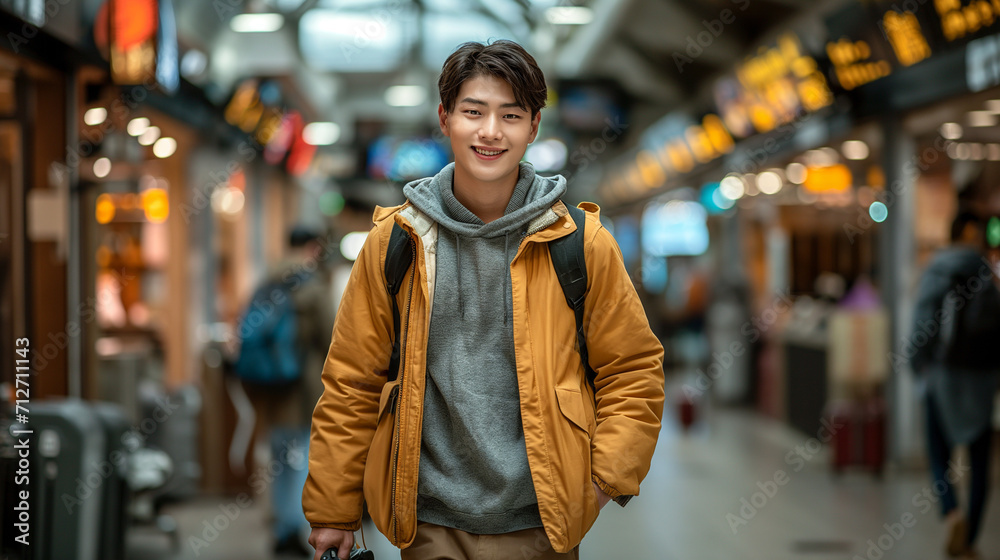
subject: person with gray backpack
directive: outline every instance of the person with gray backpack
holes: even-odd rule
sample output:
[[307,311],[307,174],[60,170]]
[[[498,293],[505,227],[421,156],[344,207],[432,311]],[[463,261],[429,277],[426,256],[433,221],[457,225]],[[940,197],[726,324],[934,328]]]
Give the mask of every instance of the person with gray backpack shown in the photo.
[[[1000,382],[1000,356],[995,351],[996,341],[1000,335],[1000,296],[993,268],[983,254],[983,227],[978,217],[968,212],[959,212],[951,227],[952,244],[935,255],[922,276],[919,285],[911,339],[915,348],[911,360],[912,369],[919,377],[925,407],[928,454],[935,488],[944,488],[940,501],[941,513],[948,525],[946,552],[952,558],[979,558],[973,546],[979,533],[988,492],[994,401]],[[956,446],[967,446],[971,471],[970,492],[966,513],[960,509],[953,484],[966,472],[952,467],[952,453]]]

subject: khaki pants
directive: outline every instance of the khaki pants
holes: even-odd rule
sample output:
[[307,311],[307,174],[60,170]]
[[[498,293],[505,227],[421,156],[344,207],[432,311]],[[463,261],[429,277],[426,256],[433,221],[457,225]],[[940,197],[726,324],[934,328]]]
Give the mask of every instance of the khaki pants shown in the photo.
[[401,560],[579,560],[579,546],[567,553],[558,553],[551,549],[551,544],[542,528],[536,528],[498,535],[477,535],[454,529],[419,521],[415,539],[411,546],[401,551]]

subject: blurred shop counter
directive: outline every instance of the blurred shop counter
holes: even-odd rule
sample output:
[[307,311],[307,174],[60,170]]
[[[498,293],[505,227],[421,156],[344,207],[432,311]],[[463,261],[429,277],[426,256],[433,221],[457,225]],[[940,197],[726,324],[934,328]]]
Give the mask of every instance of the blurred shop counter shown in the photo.
[[842,407],[843,403],[861,402],[881,395],[889,366],[886,359],[889,349],[889,318],[868,280],[860,279],[851,291],[837,305],[808,297],[799,297],[792,307],[789,320],[779,328],[769,342],[771,358],[762,369],[762,377],[760,401],[765,412],[783,419],[790,425],[813,437],[823,428],[824,416],[833,408]]

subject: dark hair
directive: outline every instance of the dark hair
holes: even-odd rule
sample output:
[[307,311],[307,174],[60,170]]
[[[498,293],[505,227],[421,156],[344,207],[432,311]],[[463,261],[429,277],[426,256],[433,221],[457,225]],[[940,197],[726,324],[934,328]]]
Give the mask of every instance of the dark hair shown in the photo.
[[525,110],[531,112],[531,119],[546,103],[547,89],[543,73],[532,56],[521,45],[509,40],[498,40],[490,44],[471,42],[464,43],[445,60],[438,83],[440,98],[445,110],[449,113],[453,111],[461,85],[467,80],[481,76],[491,76],[502,80],[510,85],[517,103]]
[[978,216],[971,212],[967,211],[959,211],[953,221],[951,227],[951,241],[957,241],[961,238],[966,227],[971,224],[977,227],[981,227],[981,222]]
[[303,226],[295,226],[289,234],[289,243],[292,248],[296,248],[304,246],[310,242],[318,240],[320,238],[320,234],[316,231]]

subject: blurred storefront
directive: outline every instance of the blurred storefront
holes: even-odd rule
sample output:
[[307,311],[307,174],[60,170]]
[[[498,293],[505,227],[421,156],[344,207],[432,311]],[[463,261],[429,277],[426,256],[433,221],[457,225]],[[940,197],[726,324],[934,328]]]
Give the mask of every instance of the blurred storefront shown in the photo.
[[[1000,15],[942,2],[902,8],[889,2],[846,2],[832,12],[817,11],[780,30],[688,106],[671,113],[646,130],[638,146],[609,169],[599,190],[617,223],[640,222],[641,242],[626,235],[618,240],[641,254],[642,283],[654,305],[668,303],[677,284],[688,291],[700,263],[708,262],[712,290],[701,347],[681,338],[674,353],[697,370],[685,384],[724,401],[747,401],[807,433],[816,433],[822,412],[841,399],[884,398],[888,403],[888,448],[894,458],[905,462],[920,455],[913,380],[905,360],[891,359],[904,354],[917,278],[930,253],[947,243],[948,226],[959,206],[992,221],[993,247],[1000,239],[994,161],[1000,160],[1000,146],[993,132],[1000,109],[996,33],[1000,28]],[[680,238],[693,242],[684,247],[665,246],[661,241]]]

